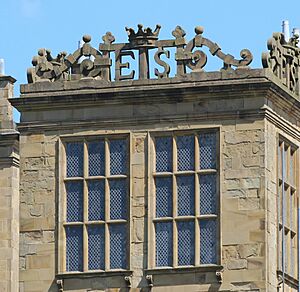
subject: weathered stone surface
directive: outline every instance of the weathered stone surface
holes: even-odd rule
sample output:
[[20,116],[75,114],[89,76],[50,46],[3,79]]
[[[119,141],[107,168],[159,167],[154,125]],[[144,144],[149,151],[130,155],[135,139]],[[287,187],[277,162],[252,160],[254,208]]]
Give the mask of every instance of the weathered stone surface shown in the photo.
[[[61,143],[69,139],[128,136],[129,146],[130,167],[128,181],[130,213],[129,249],[132,291],[148,291],[150,282],[144,275],[153,275],[153,292],[212,291],[244,291],[275,292],[277,286],[276,263],[277,245],[277,218],[276,214],[277,176],[276,154],[278,134],[283,136],[299,148],[299,106],[292,96],[269,77],[266,70],[231,70],[229,60],[222,72],[199,72],[203,64],[201,58],[190,64],[194,54],[176,56],[192,67],[192,73],[181,75],[183,67],[179,67],[178,77],[168,78],[168,66],[163,66],[157,73],[158,79],[152,80],[148,78],[146,55],[139,43],[135,43],[140,51],[141,68],[139,80],[121,80],[125,77],[119,72],[118,81],[108,82],[110,64],[106,64],[98,73],[94,60],[90,70],[73,72],[80,80],[65,80],[66,75],[50,75],[51,82],[36,82],[22,87],[22,97],[12,101],[22,113],[20,128],[21,135],[20,202],[20,291],[57,291],[56,276],[63,278],[64,291],[128,291],[128,282],[124,278],[130,271],[118,272],[62,276],[64,234],[59,228],[64,220],[61,213],[64,205],[62,201],[64,162],[64,152]],[[212,127],[217,131],[219,159],[217,176],[220,175],[220,211],[217,215],[220,226],[220,251],[223,267],[182,267],[175,269],[145,270],[154,266],[156,256],[154,248],[155,235],[152,220],[154,216],[155,184],[153,178],[155,155],[151,138],[157,134],[172,134],[198,132]],[[0,267],[7,270],[10,244],[9,238],[6,233],[10,226],[10,213],[5,211],[0,214],[0,243]],[[110,42],[113,36],[107,35],[99,51],[93,51],[87,38],[83,49],[79,49],[77,59],[85,51],[88,56],[106,49],[108,54],[118,48]],[[64,58],[48,61],[44,51],[39,55],[46,63],[46,72],[39,76],[45,79],[52,70],[51,66],[62,67]],[[7,193],[13,184],[5,172],[0,179],[0,184]],[[175,35],[170,46],[188,46],[182,36]],[[204,40],[199,27],[193,41],[200,50]],[[158,62],[168,49],[160,42],[161,48],[156,56]],[[0,205],[9,206],[12,201],[0,197]],[[222,282],[216,275],[216,270],[222,270]],[[0,155],[8,155],[7,149],[0,149]],[[118,59],[117,71],[121,68],[123,60]],[[1,276],[6,280],[8,276],[5,271]],[[136,39],[126,43],[132,46]],[[189,47],[190,52],[195,52],[194,48]]]
[[234,270],[247,269],[247,260],[243,259],[232,259],[227,262],[227,268],[230,270]]
[[18,134],[15,130],[13,119],[13,109],[7,99],[13,97],[13,83],[16,81],[12,77],[0,75],[0,291],[9,292],[17,292],[19,289],[19,234],[19,166],[18,139]]

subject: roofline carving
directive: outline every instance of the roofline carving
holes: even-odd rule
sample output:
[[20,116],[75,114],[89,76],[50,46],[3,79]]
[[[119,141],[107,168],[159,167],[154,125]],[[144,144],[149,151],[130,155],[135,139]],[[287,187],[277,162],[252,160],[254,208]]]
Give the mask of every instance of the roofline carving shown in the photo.
[[223,61],[223,66],[221,70],[232,71],[232,67],[241,68],[249,68],[248,65],[252,62],[253,56],[249,50],[243,49],[240,54],[241,59],[235,59],[231,54],[225,54],[217,44],[202,36],[204,29],[200,25],[195,28],[195,37],[187,43],[185,37],[186,33],[179,25],[173,30],[172,34],[174,38],[166,40],[159,40],[159,34],[161,26],[157,25],[154,31],[150,28],[143,29],[143,25],[138,25],[138,29],[136,33],[133,28],[125,28],[128,35],[128,43],[114,43],[115,39],[111,32],[107,32],[102,38],[103,42],[99,44],[99,49],[95,49],[90,45],[91,37],[87,35],[83,36],[83,46],[70,55],[65,52],[59,53],[56,57],[52,57],[50,50],[44,49],[38,50],[38,55],[32,58],[32,67],[27,70],[27,75],[28,83],[34,83],[40,81],[54,82],[57,80],[76,80],[84,78],[91,78],[111,82],[111,73],[113,61],[111,57],[111,52],[115,52],[115,81],[135,79],[135,70],[132,70],[128,75],[123,74],[123,68],[130,69],[130,62],[123,62],[123,57],[126,56],[135,59],[134,51],[138,51],[138,70],[139,74],[138,79],[150,79],[149,51],[155,49],[154,62],[161,68],[154,68],[154,73],[157,78],[168,78],[170,73],[170,66],[165,60],[170,58],[170,52],[167,48],[175,47],[176,77],[184,76],[190,72],[202,72],[207,62],[207,56],[204,51],[196,48],[207,47],[212,55],[217,57]]
[[290,90],[293,94],[300,95],[300,48],[298,47],[299,39],[299,35],[295,35],[287,42],[286,42],[283,34],[278,32],[277,33],[273,33],[273,37],[268,40],[267,45],[269,52],[264,52],[262,55],[262,62],[263,68],[268,68],[279,80],[282,84]]

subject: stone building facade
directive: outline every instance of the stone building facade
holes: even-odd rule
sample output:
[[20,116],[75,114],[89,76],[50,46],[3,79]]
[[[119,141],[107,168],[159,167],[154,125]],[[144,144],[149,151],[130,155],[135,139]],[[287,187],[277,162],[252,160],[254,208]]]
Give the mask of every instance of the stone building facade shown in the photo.
[[9,76],[0,76],[0,183],[0,269],[0,291],[18,291],[19,268],[18,264],[19,256],[19,168],[18,133],[15,129],[13,121],[13,112],[11,104],[7,100],[13,96],[13,85],[16,80]]
[[[129,42],[115,45],[112,33],[106,33],[98,50],[90,46],[90,36],[83,36],[84,46],[71,54],[61,53],[54,59],[49,51],[41,49],[33,60],[34,67],[28,70],[28,84],[22,85],[20,98],[9,98],[10,103],[21,112],[21,120],[18,126],[20,149],[20,174],[18,191],[18,170],[16,162],[7,169],[11,178],[6,190],[11,193],[8,208],[13,208],[11,219],[3,219],[2,228],[9,225],[10,246],[4,245],[8,254],[0,268],[7,278],[5,291],[16,291],[19,276],[19,291],[81,291],[179,291],[298,291],[298,248],[299,129],[300,60],[296,37],[285,43],[281,34],[275,34],[268,43],[269,53],[263,55],[263,69],[250,69],[252,54],[247,50],[241,50],[241,61],[225,54],[218,46],[203,36],[203,27],[195,27],[195,38],[186,42],[184,30],[178,26],[173,32],[173,40],[158,40],[160,25],[153,31],[139,26],[138,32],[128,28]],[[207,47],[211,53],[225,63],[219,72],[203,72],[207,57],[200,47]],[[138,52],[138,79],[125,61],[135,56],[133,51]],[[176,74],[170,78],[169,47],[175,48]],[[151,78],[150,50],[155,51],[155,78]],[[17,147],[11,147],[9,152],[10,161],[18,161]],[[14,268],[19,245],[19,272]],[[13,145],[17,145],[17,133],[13,131]],[[114,81],[111,81],[111,68],[115,68]],[[8,275],[9,260],[13,262]]]

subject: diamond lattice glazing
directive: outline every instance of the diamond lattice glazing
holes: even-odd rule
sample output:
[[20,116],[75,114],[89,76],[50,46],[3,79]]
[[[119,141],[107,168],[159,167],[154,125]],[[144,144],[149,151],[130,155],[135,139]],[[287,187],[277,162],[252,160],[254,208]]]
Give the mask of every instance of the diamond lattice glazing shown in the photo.
[[126,235],[126,224],[111,224],[109,230],[110,228],[110,268],[113,269],[126,269],[126,258],[127,254],[126,249],[127,236]]
[[126,174],[127,170],[127,144],[125,140],[111,140],[109,144],[110,146],[110,174],[113,175]]
[[110,219],[114,220],[115,219],[126,219],[127,215],[127,188],[126,179],[116,179],[114,180],[110,180],[109,184],[110,186]]
[[178,171],[194,170],[194,161],[195,153],[194,140],[194,136],[178,136],[177,139],[177,149],[178,167]]
[[67,143],[66,146],[66,153],[67,165],[66,169],[67,177],[82,177],[83,175],[83,143],[76,142],[78,143]]
[[172,143],[172,137],[157,137],[155,140],[156,161],[156,172],[171,172],[172,170],[172,148],[173,150]]
[[156,181],[156,217],[172,217],[172,179],[171,177],[167,177],[161,178],[163,177],[157,177],[155,181]]
[[89,270],[104,270],[105,268],[105,232],[104,225],[93,225],[88,227],[88,264]]
[[89,181],[88,184],[88,217],[89,221],[105,220],[105,181],[103,180],[95,181]]
[[216,175],[214,174],[211,174],[207,175],[200,175],[200,213],[201,215],[208,214],[216,214]]
[[177,210],[178,216],[194,215],[195,213],[195,188],[194,175],[187,176],[185,175],[183,176],[178,176],[177,179],[177,186],[178,208],[178,212]]
[[67,222],[82,222],[83,218],[83,185],[82,181],[71,181],[66,183],[67,203]]
[[204,220],[200,221],[200,263],[203,264],[216,264],[217,262],[216,249],[216,244],[217,240],[216,235],[216,221],[214,220]]
[[95,142],[89,142],[88,145],[88,151],[89,171],[89,176],[103,176],[105,173],[105,162],[104,141],[99,141]]
[[195,222],[192,221],[188,222],[179,222],[177,223],[178,233],[178,265],[180,266],[193,265],[195,264],[195,228],[194,223]]
[[66,270],[69,271],[82,271],[83,263],[82,261],[83,257],[83,242],[82,227],[78,226],[68,226],[70,227],[66,227]]
[[173,239],[172,222],[164,222],[162,223],[157,223],[155,224],[156,234],[156,266],[172,266],[173,250]]
[[216,133],[203,133],[199,135],[199,140],[200,156],[199,154],[200,160],[200,169],[215,169],[216,167]]

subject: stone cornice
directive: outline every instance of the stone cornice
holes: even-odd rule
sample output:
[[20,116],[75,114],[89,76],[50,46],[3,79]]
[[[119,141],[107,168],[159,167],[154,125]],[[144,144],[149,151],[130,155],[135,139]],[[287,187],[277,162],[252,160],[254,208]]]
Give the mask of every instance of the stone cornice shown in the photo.
[[2,146],[6,146],[11,145],[18,144],[19,138],[19,132],[14,130],[12,130],[8,132],[0,132],[0,147]]
[[[31,132],[50,131],[54,129],[58,130],[82,129],[87,129],[91,127],[99,129],[115,128],[118,125],[130,127],[138,126],[143,124],[146,131],[148,126],[150,130],[153,125],[158,122],[158,117],[142,117],[138,118],[134,117],[130,118],[108,119],[82,121],[60,122],[61,121],[53,122],[45,122],[41,123],[40,121],[27,123],[23,122],[18,125],[19,132]],[[229,120],[242,118],[263,119],[265,114],[265,110],[258,109],[256,110],[242,110],[237,112],[237,110],[224,112],[204,113],[200,114],[198,113],[186,115],[187,114],[164,115],[164,119],[160,119],[160,123],[162,127],[165,125],[170,129],[170,123],[187,123],[212,121]]]
[[300,141],[300,133],[299,128],[296,127],[291,123],[282,118],[282,117],[275,112],[273,110],[266,106],[264,109],[265,111],[265,118],[270,122],[283,131],[298,141]]
[[14,157],[7,157],[1,158],[0,156],[0,166],[1,168],[6,166],[7,167],[13,166],[15,167],[19,167],[20,165],[19,157],[18,157],[12,156]]
[[11,76],[4,75],[0,75],[0,81],[7,81],[13,84],[16,82],[16,79]]
[[[73,83],[72,88],[60,90],[57,88],[51,92],[47,90],[43,91],[42,88],[46,82],[32,84],[32,86],[41,86],[39,91],[21,94],[21,98],[13,98],[8,100],[20,111],[42,110],[72,108],[92,107],[103,104],[107,105],[112,104],[119,105],[126,104],[169,103],[183,100],[188,101],[198,99],[200,94],[202,98],[226,97],[231,98],[236,98],[241,97],[241,91],[243,96],[254,96],[265,93],[270,86],[270,82],[265,75],[263,70],[241,70],[232,74],[218,72],[204,73],[204,72],[192,74],[186,79],[173,78],[157,80],[148,80],[122,81],[120,85],[116,84],[113,86],[104,86],[100,81],[94,80],[81,80]],[[63,86],[65,82],[55,82],[46,86],[59,85]],[[71,85],[70,80],[66,84]]]

